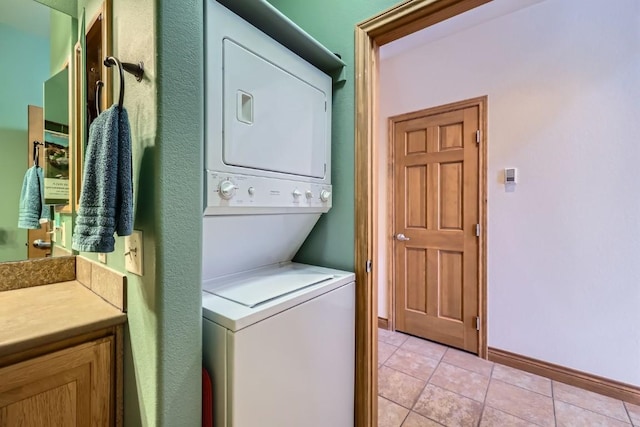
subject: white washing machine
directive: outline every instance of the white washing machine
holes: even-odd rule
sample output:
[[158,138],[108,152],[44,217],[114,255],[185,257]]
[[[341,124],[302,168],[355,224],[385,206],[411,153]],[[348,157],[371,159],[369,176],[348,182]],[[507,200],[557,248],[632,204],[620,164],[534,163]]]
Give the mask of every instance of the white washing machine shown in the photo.
[[285,263],[225,277],[211,283],[204,289],[203,302],[204,366],[212,373],[214,388],[214,417],[216,426],[253,427],[353,427],[354,413],[354,330],[355,286],[353,273],[294,263]]
[[352,427],[354,418],[355,349],[355,279],[353,273],[293,263],[292,259],[319,218],[332,208],[331,161],[331,78],[213,0],[205,0],[205,66],[205,183],[203,227],[203,364],[213,378],[215,427]]

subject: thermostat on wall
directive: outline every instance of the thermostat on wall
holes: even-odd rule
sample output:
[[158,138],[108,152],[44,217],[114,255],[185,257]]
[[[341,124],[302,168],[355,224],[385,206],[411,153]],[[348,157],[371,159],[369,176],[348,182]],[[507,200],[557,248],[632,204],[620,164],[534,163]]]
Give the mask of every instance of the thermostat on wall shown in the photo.
[[505,184],[516,184],[517,182],[517,169],[515,168],[505,168],[504,173],[504,180]]

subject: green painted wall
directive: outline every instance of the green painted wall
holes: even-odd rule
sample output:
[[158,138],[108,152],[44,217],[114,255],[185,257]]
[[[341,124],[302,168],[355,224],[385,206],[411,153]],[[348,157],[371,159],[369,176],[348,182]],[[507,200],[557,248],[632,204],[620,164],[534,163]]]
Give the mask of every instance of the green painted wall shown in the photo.
[[[169,2],[113,0],[113,54],[124,62],[144,61],[145,79],[139,83],[127,73],[125,105],[130,119],[133,154],[135,229],[143,231],[143,277],[128,274],[127,298],[128,318],[125,340],[125,426],[199,426],[201,410],[201,317],[200,271],[201,232],[203,103],[202,98],[202,2],[196,1]],[[124,238],[117,238],[115,251],[107,255],[107,266],[124,272]],[[90,21],[100,3],[95,0],[80,0],[77,11],[86,8],[86,22]],[[114,73],[114,87],[119,88],[119,77]],[[96,261],[97,254],[80,253]]]
[[354,270],[354,239],[355,235],[354,188],[354,137],[355,100],[354,51],[354,29],[356,24],[392,6],[399,2],[390,0],[268,0],[279,10],[333,52],[340,54],[346,65],[347,80],[345,84],[334,89],[332,124],[332,165],[333,207],[330,212],[322,217],[296,256],[296,261],[350,270]]
[[44,82],[44,120],[59,124],[68,125],[69,119],[69,87],[68,80],[69,78],[68,69],[63,69],[54,74]]
[[74,25],[73,20],[70,16],[52,9],[50,12],[50,50],[51,54],[50,69],[50,74],[53,75],[60,71],[64,66],[66,62],[70,60],[70,54],[77,38],[77,30]]
[[48,39],[29,34],[4,24],[0,24],[0,95],[0,166],[0,180],[2,187],[0,194],[0,262],[27,259],[27,250],[25,243],[27,239],[27,231],[17,228],[19,200],[24,174],[27,168],[27,135],[28,121],[27,108],[29,104],[43,106],[43,82],[49,77],[49,43]]
[[201,388],[202,346],[201,323],[201,278],[203,174],[203,134],[204,130],[203,93],[203,0],[162,0],[157,3],[157,39],[158,75],[162,77],[158,82],[158,147],[155,162],[157,174],[157,199],[150,214],[155,214],[155,226],[158,233],[157,256],[160,309],[163,324],[160,329],[160,354],[159,379],[162,385],[158,401],[161,426],[201,426]]

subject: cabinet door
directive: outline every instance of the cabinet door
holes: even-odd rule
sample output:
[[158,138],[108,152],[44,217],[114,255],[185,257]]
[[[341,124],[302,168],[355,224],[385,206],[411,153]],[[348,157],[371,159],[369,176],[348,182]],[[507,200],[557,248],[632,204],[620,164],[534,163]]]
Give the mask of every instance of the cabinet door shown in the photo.
[[108,337],[8,366],[0,369],[0,427],[22,426],[26,427],[71,426],[109,426],[111,422],[112,395],[111,372],[113,348],[113,337]]

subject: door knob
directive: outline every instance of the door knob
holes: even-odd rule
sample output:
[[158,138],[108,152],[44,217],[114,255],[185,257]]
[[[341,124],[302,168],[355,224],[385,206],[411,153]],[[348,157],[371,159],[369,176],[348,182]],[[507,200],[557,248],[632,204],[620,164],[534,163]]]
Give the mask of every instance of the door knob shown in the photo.
[[407,237],[402,233],[398,233],[395,237],[396,237],[396,240],[401,241],[408,241],[411,239]]
[[47,249],[51,248],[51,242],[45,241],[41,239],[38,239],[33,241],[33,246],[36,248],[43,249]]

